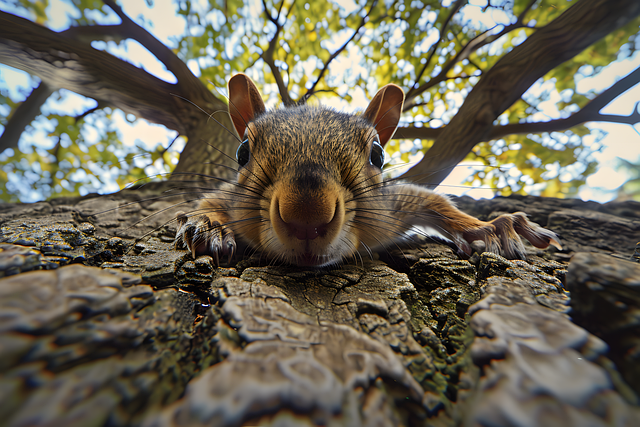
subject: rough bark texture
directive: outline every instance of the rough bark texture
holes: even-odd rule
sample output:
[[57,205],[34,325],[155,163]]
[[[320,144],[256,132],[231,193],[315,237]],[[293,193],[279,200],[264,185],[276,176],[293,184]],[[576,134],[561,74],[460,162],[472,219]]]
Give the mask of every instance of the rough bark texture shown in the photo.
[[[332,270],[314,270],[270,265],[257,254],[248,254],[231,266],[216,269],[208,255],[194,260],[184,251],[172,250],[172,210],[172,200],[147,200],[145,195],[131,193],[0,207],[0,297],[0,425],[112,426],[247,425],[509,425],[528,426],[639,425],[639,263],[632,261],[640,229],[640,204],[632,202],[600,204],[582,201],[515,197],[478,201],[458,199],[460,207],[486,220],[500,212],[527,211],[535,221],[559,233],[566,248],[561,252],[530,251],[528,261],[509,261],[490,253],[475,254],[469,261],[458,259],[448,246],[431,243],[379,255],[381,259],[357,261]],[[155,229],[144,241],[135,240]]]

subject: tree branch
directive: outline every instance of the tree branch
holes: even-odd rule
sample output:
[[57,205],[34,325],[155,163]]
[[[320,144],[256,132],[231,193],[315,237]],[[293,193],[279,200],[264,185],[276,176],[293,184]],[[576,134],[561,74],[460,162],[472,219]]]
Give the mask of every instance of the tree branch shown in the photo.
[[[466,59],[475,51],[481,47],[487,45],[503,35],[518,28],[524,27],[524,25],[518,25],[514,24],[511,26],[505,27],[505,29],[495,37],[491,36],[487,36],[489,30],[477,36],[471,40],[449,61],[443,66],[439,74],[414,90],[412,96],[406,98],[403,112],[408,111],[416,105],[414,99],[429,89],[444,81],[448,80],[447,73],[458,63]],[[472,64],[477,68],[481,70],[476,64]]]
[[434,140],[440,135],[444,129],[444,127],[433,128],[429,127],[422,126],[418,127],[409,125],[410,126],[399,126],[391,139],[413,139]]
[[41,107],[53,92],[53,91],[46,83],[42,81],[21,104],[16,109],[11,116],[0,138],[0,153],[9,148],[16,148],[20,137],[25,129],[40,113]]
[[359,25],[355,30],[353,34],[343,45],[332,54],[324,64],[323,67],[314,83],[312,85],[300,99],[305,100],[315,93],[315,88],[320,81],[327,70],[330,64],[356,37],[367,22],[370,15],[378,0],[373,0],[372,4],[368,12],[362,18]]
[[[524,19],[526,14],[537,0],[532,0],[518,17],[516,22],[507,26],[497,34],[493,35],[489,35],[490,29],[473,38],[464,46],[460,50],[454,57],[443,66],[439,74],[422,85],[418,87],[413,87],[407,94],[403,111],[408,111],[417,105],[413,101],[418,96],[427,90],[448,79],[446,75],[457,63],[469,58],[470,54],[491,43],[510,32],[520,28],[527,27],[524,23]],[[431,56],[425,65],[429,63]],[[475,63],[476,68],[480,69]],[[415,84],[419,81],[418,77]]]
[[568,129],[586,122],[609,122],[633,125],[640,122],[640,114],[637,103],[633,112],[629,116],[603,114],[599,112],[603,108],[618,96],[640,82],[640,68],[638,68],[603,92],[587,104],[579,111],[566,118],[544,122],[530,123],[517,123],[494,127],[489,135],[489,139],[496,139],[511,134],[538,133],[560,131]]
[[[467,0],[457,0],[457,1],[452,8],[450,13],[443,24],[440,33],[439,38],[436,43],[432,46],[430,50],[429,55],[424,65],[416,77],[415,83],[407,93],[406,96],[407,99],[411,99],[415,98],[418,84],[424,73],[428,67],[436,52],[438,47],[442,41],[446,32],[447,27],[453,17],[459,10],[463,4]],[[406,109],[403,111],[407,111]]]
[[154,37],[152,34],[129,18],[117,4],[112,0],[103,0],[103,3],[113,10],[121,20],[121,23],[116,25],[92,25],[71,27],[59,33],[67,37],[88,43],[95,40],[99,40],[119,42],[126,39],[131,39],[137,41],[148,50],[174,75],[181,85],[190,85],[196,88],[202,87],[202,85],[189,69],[184,62],[177,57],[170,49]]
[[[579,111],[566,118],[541,122],[529,123],[525,122],[494,126],[486,140],[498,139],[508,135],[517,134],[538,134],[548,132],[554,132],[566,130],[586,122],[609,122],[633,125],[640,122],[640,111],[637,103],[635,110],[628,116],[603,114],[599,112],[615,98],[640,82],[640,67],[620,80],[589,102]],[[409,126],[399,127],[393,139],[421,139],[432,140],[437,139],[446,128],[442,127],[436,128]]]
[[137,41],[148,50],[166,67],[169,72],[173,73],[180,85],[188,94],[196,91],[207,90],[204,86],[181,59],[177,57],[175,53],[146,30],[130,19],[116,3],[114,0],[103,0],[103,3],[112,9],[118,16],[122,22],[120,26],[121,30],[120,34],[126,38],[130,38]]
[[[262,0],[265,16],[277,27],[274,35],[270,41],[267,49],[261,56],[270,69],[274,77],[282,100],[285,106],[291,106],[295,104],[290,95],[281,73],[274,60],[274,54],[279,35],[282,29],[282,25],[278,22],[283,1],[276,17],[272,17],[267,7],[266,0]],[[295,0],[291,5],[295,4]]]
[[74,120],[76,124],[82,120],[89,115],[99,110],[106,108],[107,106],[105,103],[101,102],[97,102],[97,105],[94,107],[89,109],[78,115],[73,117]]
[[487,31],[480,36],[479,35],[479,39],[473,39],[474,43],[472,51],[477,50],[491,43],[512,31],[521,28],[525,27],[530,28],[524,23],[524,19],[526,15],[531,8],[537,0],[531,0],[525,8],[518,17],[515,23],[505,26],[502,31],[497,34],[490,36]]
[[484,76],[472,90],[457,114],[443,130],[421,162],[405,173],[403,177],[420,182],[429,177],[429,185],[435,186],[441,182],[478,142],[489,139],[493,128],[493,122],[508,108],[537,80],[562,63],[578,54],[590,45],[614,30],[623,26],[640,14],[640,3],[635,0],[581,0],[571,6],[552,22],[537,31],[521,44],[503,56]]
[[[189,139],[171,178],[183,176],[187,173],[232,178],[233,172],[228,169],[232,161],[221,153],[233,151],[237,144],[225,103],[216,98],[192,73],[182,74],[180,69],[188,71],[185,64],[177,65],[178,58],[168,59],[173,53],[167,48],[161,48],[148,32],[135,25],[128,24],[135,32],[127,37],[148,41],[145,46],[156,55],[164,56],[165,64],[177,64],[168,68],[179,78],[177,84],[171,84],[159,79],[139,68],[108,53],[94,49],[88,43],[69,36],[73,32],[58,33],[28,20],[0,11],[0,62],[37,76],[53,90],[63,88],[96,100],[101,105],[107,105],[175,130]],[[207,111],[220,111],[225,113],[216,117],[216,121],[220,126],[211,127],[207,122]],[[76,30],[89,33],[93,30]]]
[[[495,140],[508,135],[521,134],[538,134],[563,131],[587,122],[605,122],[634,125],[640,122],[640,101],[635,106],[634,111],[628,115],[613,115],[597,113],[578,112],[567,118],[552,120],[544,122],[526,123],[516,123],[498,126],[494,126],[488,137],[484,141]],[[435,128],[408,126],[399,127],[394,135],[393,139],[416,139],[435,140],[444,132],[444,127]]]
[[[52,89],[65,88],[74,92],[97,100],[142,118],[164,125],[181,133],[186,133],[184,120],[180,120],[175,99],[170,93],[181,92],[181,88],[158,79],[143,70],[108,53],[94,49],[90,45],[57,33],[30,21],[4,12],[0,12],[0,60],[7,65],[17,68],[39,77]],[[183,93],[189,97],[193,94]]]
[[59,32],[58,34],[63,35],[69,38],[89,44],[93,41],[99,40],[102,41],[112,41],[118,43],[127,38],[128,37],[122,34],[123,24],[117,24],[115,25],[88,25],[71,27],[66,30]]

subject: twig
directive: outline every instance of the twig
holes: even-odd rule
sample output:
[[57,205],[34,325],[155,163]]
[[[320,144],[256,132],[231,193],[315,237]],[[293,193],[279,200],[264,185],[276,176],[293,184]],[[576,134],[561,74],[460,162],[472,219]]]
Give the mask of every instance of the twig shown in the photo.
[[[407,94],[403,111],[408,111],[416,105],[412,101],[418,96],[430,88],[435,86],[443,81],[447,79],[446,75],[453,66],[463,60],[468,59],[471,54],[482,47],[491,43],[510,32],[523,27],[532,28],[524,24],[524,19],[526,14],[537,0],[532,0],[518,17],[516,22],[507,26],[497,34],[493,35],[488,34],[493,28],[486,31],[473,38],[447,63],[442,68],[438,75],[419,87],[414,86]],[[416,80],[416,85],[423,73],[435,52],[435,49]],[[477,65],[473,64],[476,68],[480,69]]]
[[362,18],[358,27],[350,38],[338,49],[332,54],[330,56],[324,64],[323,67],[315,81],[302,97],[301,99],[307,99],[315,92],[315,88],[323,77],[328,68],[330,64],[356,37],[367,22],[370,15],[378,0],[374,0],[369,10],[366,15]]
[[96,107],[94,107],[74,117],[74,120],[76,124],[81,120],[82,120],[87,116],[98,110],[102,109],[108,106],[108,104],[104,102],[100,101],[97,101],[97,103]]
[[439,39],[437,41],[431,48],[427,59],[424,65],[416,77],[414,85],[411,88],[406,95],[406,98],[415,97],[414,93],[417,89],[418,83],[431,62],[436,52],[446,33],[446,29],[448,25],[453,17],[459,10],[462,6],[465,0],[458,0],[451,9],[451,12],[441,27]]
[[[268,48],[261,56],[262,58],[269,67],[274,77],[282,100],[285,106],[290,106],[295,104],[290,95],[281,73],[274,60],[274,54],[279,35],[282,29],[282,25],[279,23],[280,13],[285,0],[283,0],[278,11],[278,15],[274,18],[268,10],[266,0],[262,0],[265,15],[267,16],[268,20],[274,24],[276,28],[276,30],[272,38],[269,42]],[[295,0],[294,0],[289,10],[292,10]]]

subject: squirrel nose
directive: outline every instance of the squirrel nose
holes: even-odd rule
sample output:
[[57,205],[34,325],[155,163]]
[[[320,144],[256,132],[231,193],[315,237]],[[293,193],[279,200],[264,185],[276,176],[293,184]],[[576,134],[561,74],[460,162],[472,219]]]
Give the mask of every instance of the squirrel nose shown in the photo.
[[284,224],[289,235],[294,236],[300,240],[312,240],[318,237],[324,237],[327,233],[329,225],[334,218],[338,202],[322,194],[317,196],[301,195],[287,195],[279,199],[277,204],[280,217]]
[[323,236],[326,235],[327,229],[328,224],[306,224],[301,222],[295,221],[287,223],[286,221],[285,223],[290,235],[294,236],[300,240],[312,240],[319,236]]

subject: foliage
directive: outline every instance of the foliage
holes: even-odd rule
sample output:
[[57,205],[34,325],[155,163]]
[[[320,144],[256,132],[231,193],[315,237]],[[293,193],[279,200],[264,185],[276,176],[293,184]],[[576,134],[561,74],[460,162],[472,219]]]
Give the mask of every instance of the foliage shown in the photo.
[[529,188],[543,196],[556,197],[575,197],[579,186],[584,184],[588,176],[595,172],[597,163],[590,155],[594,147],[585,147],[581,137],[590,132],[585,126],[579,126],[569,131],[559,133],[555,132],[545,136],[531,135],[527,137],[512,135],[490,143],[484,142],[480,144],[467,156],[467,160],[478,161],[489,167],[475,172],[467,180],[476,186],[490,181],[491,188],[501,188],[501,195],[518,194],[526,194]]
[[[97,189],[104,188],[116,181],[117,186],[116,190],[132,183],[149,178],[149,165],[155,165],[155,170],[161,173],[169,173],[172,169],[166,165],[176,164],[176,156],[161,145],[149,149],[142,145],[137,145],[127,149],[119,139],[117,130],[111,120],[112,112],[109,107],[92,113],[90,117],[76,118],[68,115],[50,114],[41,120],[43,127],[53,124],[53,128],[47,135],[55,141],[51,148],[42,147],[41,144],[33,144],[25,150],[9,150],[2,155],[6,157],[5,165],[0,173],[0,182],[5,182],[7,191],[0,195],[2,200],[12,202],[19,201],[15,190],[24,190],[24,181],[29,182],[33,192],[70,196],[86,194],[86,187]],[[36,198],[38,195],[23,194],[23,199]],[[86,135],[98,129],[99,134],[90,136],[89,140]],[[99,123],[108,124],[105,129]],[[96,144],[90,140],[99,140]]]
[[627,170],[632,177],[618,189],[618,197],[620,200],[631,199],[640,200],[640,161],[635,163],[624,159],[618,158],[620,167]]
[[[170,39],[169,45],[210,90],[223,90],[230,74],[243,71],[257,81],[273,106],[285,93],[295,102],[313,96],[312,102],[342,98],[341,108],[370,99],[378,88],[391,81],[407,90],[409,108],[402,120],[406,124],[419,124],[435,128],[446,125],[457,112],[468,93],[501,56],[523,42],[527,36],[554,19],[574,2],[555,0],[444,1],[424,0],[357,0],[348,6],[342,1],[317,2],[289,0],[260,3],[256,1],[220,0],[203,2],[175,1],[175,12],[187,22],[185,32]],[[3,167],[0,182],[6,183],[11,172],[44,197],[74,194],[103,186],[103,171],[113,168],[119,184],[140,179],[151,171],[147,166],[156,162],[156,171],[171,171],[175,155],[162,148],[135,148],[145,154],[145,162],[132,161],[133,149],[123,145],[121,132],[108,123],[113,111],[100,106],[88,115],[47,112],[27,132],[49,123],[49,150],[21,145],[24,152],[0,157]],[[597,166],[591,155],[598,147],[589,128],[582,125],[565,131],[536,135],[518,134],[479,144],[467,158],[488,166],[469,178],[470,185],[489,184],[502,194],[531,192],[558,197],[573,196]],[[498,124],[548,120],[541,112],[539,104],[559,98],[551,107],[557,117],[566,117],[581,108],[597,94],[576,92],[577,79],[598,74],[603,67],[616,60],[633,55],[638,47],[637,37],[640,20],[635,20],[555,69],[501,116]],[[99,0],[73,0],[68,25],[95,25],[118,22],[116,15]],[[10,5],[38,23],[51,24],[53,12],[47,1],[13,0]],[[430,145],[430,141],[409,141],[393,140],[386,149],[397,160],[408,161],[411,154]],[[14,110],[15,103],[2,93],[0,113]],[[130,16],[151,32],[162,23]],[[107,43],[106,49],[126,54],[125,41]],[[461,55],[463,47],[489,34],[480,45]],[[20,194],[10,190],[0,195],[3,200],[15,200]],[[87,138],[87,126],[96,127],[90,142]],[[1,119],[5,124],[10,112]]]

